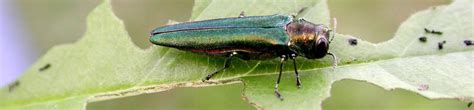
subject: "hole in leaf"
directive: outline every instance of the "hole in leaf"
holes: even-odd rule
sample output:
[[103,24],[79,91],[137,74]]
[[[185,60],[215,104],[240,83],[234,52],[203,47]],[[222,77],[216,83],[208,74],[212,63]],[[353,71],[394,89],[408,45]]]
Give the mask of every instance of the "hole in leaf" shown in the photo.
[[[101,2],[94,0],[43,0],[39,1],[23,0],[14,1],[20,11],[18,13],[23,21],[25,26],[25,30],[27,30],[25,35],[31,36],[32,42],[35,48],[32,50],[39,50],[38,56],[43,54],[52,47],[56,45],[68,43],[72,43],[76,42],[79,38],[83,36],[86,30],[86,16]],[[32,56],[36,59],[37,56]]]
[[415,109],[426,110],[469,110],[466,106],[467,104],[454,99],[430,100],[413,92],[405,90],[400,89],[396,89],[392,91],[388,91],[375,85],[364,82],[352,80],[343,80],[337,82],[333,84],[331,91],[331,97],[323,101],[323,106],[322,104],[324,110],[367,110],[392,110],[396,109],[403,110]]
[[152,45],[154,45],[149,42],[150,32],[157,27],[166,25],[170,19],[172,20],[180,22],[188,21],[191,15],[191,12],[195,1],[189,0],[132,0],[113,0],[112,3],[114,12],[119,18],[123,20],[127,31],[135,45],[143,49],[147,48]]
[[328,0],[330,11],[331,17],[336,17],[338,22],[338,33],[346,34],[358,37],[364,40],[375,43],[386,41],[392,38],[400,25],[404,21],[414,13],[418,11],[424,10],[429,8],[429,7],[441,5],[446,5],[451,2],[448,0],[432,0],[428,1],[410,0]]
[[243,84],[239,83],[238,84],[234,84],[222,86],[202,87],[194,88],[190,87],[184,88],[178,88],[167,91],[159,92],[160,93],[146,94],[116,99],[97,102],[89,103],[86,110],[153,110],[216,110],[225,110],[229,109],[244,110],[252,110],[256,109],[242,99],[241,94],[243,88]]

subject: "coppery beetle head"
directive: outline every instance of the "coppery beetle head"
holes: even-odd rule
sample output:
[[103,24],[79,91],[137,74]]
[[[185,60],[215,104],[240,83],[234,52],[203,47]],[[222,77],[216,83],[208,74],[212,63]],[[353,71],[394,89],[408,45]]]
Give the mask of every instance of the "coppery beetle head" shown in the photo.
[[291,50],[297,54],[305,57],[309,59],[321,58],[325,56],[328,52],[329,46],[329,42],[330,44],[329,38],[331,30],[326,26],[322,24],[314,24],[303,19],[299,19],[292,22],[287,25],[286,30],[290,38],[290,42],[288,44]]

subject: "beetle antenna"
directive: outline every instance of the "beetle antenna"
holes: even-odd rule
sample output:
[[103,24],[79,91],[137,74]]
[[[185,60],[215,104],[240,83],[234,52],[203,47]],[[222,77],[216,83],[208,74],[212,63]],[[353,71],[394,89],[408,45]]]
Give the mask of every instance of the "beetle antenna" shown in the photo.
[[307,12],[308,7],[304,7],[300,9],[296,14],[297,17],[300,18],[302,17],[305,12]]
[[337,23],[337,19],[335,18],[333,18],[333,25],[332,23],[333,27],[333,32],[332,37],[329,42],[330,44],[334,38],[336,33]]

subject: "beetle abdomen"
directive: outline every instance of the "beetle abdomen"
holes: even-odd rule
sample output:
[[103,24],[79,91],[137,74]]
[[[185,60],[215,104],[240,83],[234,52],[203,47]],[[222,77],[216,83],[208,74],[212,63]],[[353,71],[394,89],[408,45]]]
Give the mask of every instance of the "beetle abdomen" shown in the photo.
[[285,29],[286,25],[291,22],[293,18],[290,16],[273,15],[269,16],[257,16],[234,18],[226,18],[184,23],[161,27],[154,30],[150,39],[151,42],[157,45],[165,46],[193,52],[210,54],[213,55],[225,55],[234,52],[238,52],[240,56],[247,57],[250,59],[261,59],[273,57],[288,50],[287,45],[290,39]]
[[211,54],[223,54],[227,52],[234,51],[244,52],[249,53],[257,53],[274,52],[281,51],[280,47],[284,47],[289,40],[289,38],[283,28],[237,28],[231,29],[226,28],[222,29],[214,29],[198,30],[175,32],[171,32],[158,34],[150,38],[150,41],[155,44],[170,47],[196,52],[199,52]]

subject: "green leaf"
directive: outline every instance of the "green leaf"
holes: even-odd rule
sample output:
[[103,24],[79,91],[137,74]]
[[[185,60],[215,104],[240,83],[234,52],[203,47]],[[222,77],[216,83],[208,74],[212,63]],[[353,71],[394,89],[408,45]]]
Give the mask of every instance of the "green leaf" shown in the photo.
[[[331,67],[331,61],[329,57],[316,60],[307,60],[303,58],[298,58],[298,65],[303,83],[302,88],[296,89],[293,70],[290,66],[285,67],[285,72],[279,89],[286,100],[280,101],[273,95],[273,88],[278,72],[278,60],[262,61],[252,61],[234,60],[230,69],[218,75],[212,80],[217,83],[201,83],[201,78],[223,65],[223,58],[209,56],[185,52],[170,48],[154,46],[147,50],[143,50],[134,45],[130,39],[122,22],[113,14],[109,0],[104,2],[88,15],[87,30],[82,39],[75,43],[54,47],[20,77],[17,86],[1,88],[0,93],[0,108],[5,109],[71,109],[82,110],[90,102],[162,91],[178,87],[208,86],[242,82],[245,84],[244,98],[259,108],[272,109],[320,109],[320,103],[329,96],[330,87],[333,82],[344,79],[353,79],[369,82],[387,89],[399,88],[409,90],[430,98],[453,98],[465,101],[474,101],[474,73],[472,65],[474,54],[474,46],[466,47],[462,41],[468,39],[474,40],[472,24],[472,16],[471,4],[469,0],[458,0],[447,6],[442,6],[417,13],[403,23],[393,39],[384,43],[374,44],[360,40],[358,46],[350,46],[346,40],[352,36],[344,35],[337,35],[329,49],[339,57],[339,65],[334,71]],[[291,1],[257,0],[219,0],[209,1],[197,0],[192,17],[192,21],[207,19],[238,16],[241,11],[245,11],[246,15],[294,14],[304,7],[309,8],[301,17],[318,24],[329,24],[329,12],[325,0]],[[426,34],[422,28],[441,30],[443,35]],[[428,42],[422,43],[418,41],[418,36],[428,36]],[[447,40],[443,50],[438,50],[437,43]],[[48,68],[40,71],[47,64],[52,65]],[[430,87],[425,90],[418,89],[421,87]]]

